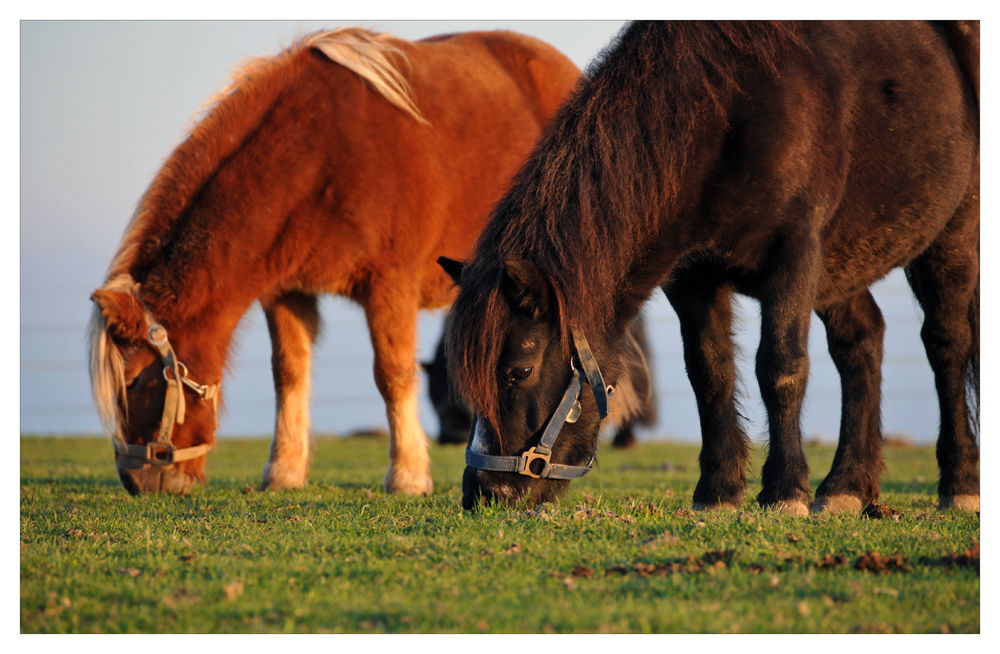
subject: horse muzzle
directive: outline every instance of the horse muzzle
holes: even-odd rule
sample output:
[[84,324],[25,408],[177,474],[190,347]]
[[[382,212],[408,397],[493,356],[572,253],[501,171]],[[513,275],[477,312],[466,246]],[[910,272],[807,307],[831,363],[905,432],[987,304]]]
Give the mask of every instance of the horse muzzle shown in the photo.
[[133,496],[145,493],[153,493],[162,492],[178,494],[183,494],[188,492],[197,480],[194,476],[181,471],[176,465],[166,466],[159,466],[148,463],[135,467],[133,462],[126,464],[120,459],[116,464],[118,475],[125,489]]
[[513,507],[523,503],[533,506],[554,501],[559,493],[568,487],[569,481],[552,480],[532,478],[505,472],[491,472],[468,466],[464,470],[462,487],[463,491],[462,505],[465,510],[473,511],[479,507],[484,507],[493,504],[509,507]]

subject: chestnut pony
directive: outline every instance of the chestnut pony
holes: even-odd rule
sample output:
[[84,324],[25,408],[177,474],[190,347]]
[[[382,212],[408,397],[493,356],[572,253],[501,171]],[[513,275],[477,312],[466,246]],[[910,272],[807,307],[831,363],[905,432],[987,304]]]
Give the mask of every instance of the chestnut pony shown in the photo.
[[[758,502],[799,516],[813,510],[856,512],[879,495],[881,469],[880,378],[884,321],[868,287],[901,265],[925,314],[921,335],[935,379],[941,415],[938,448],[940,506],[978,510],[979,284],[979,27],[977,23],[976,22],[634,23],[593,64],[573,97],[559,110],[484,229],[470,264],[441,259],[462,288],[452,309],[447,347],[454,387],[478,414],[462,483],[465,508],[489,501],[548,500],[588,470],[611,390],[624,377],[628,327],[652,292],[662,288],[680,318],[686,368],[697,399],[703,442],[694,507],[740,506],[745,492],[749,444],[736,401],[731,298],[736,291],[759,300],[762,320],[755,370],[768,416],[769,445]],[[801,446],[800,413],[809,370],[807,343],[811,311],[819,314],[842,385],[841,435],[831,470],[812,499],[808,468]],[[577,394],[583,410],[573,423],[561,424]]]
[[418,309],[446,306],[455,295],[451,281],[434,262],[439,255],[466,256],[492,205],[541,132],[541,126],[577,83],[580,71],[556,49],[533,38],[507,32],[454,34],[412,42],[356,28],[311,34],[278,55],[247,62],[162,167],[143,196],[112,261],[105,284],[95,292],[88,337],[92,391],[106,430],[112,434],[118,473],[128,491],[184,491],[205,477],[206,452],[214,445],[221,384],[234,329],[255,300],[263,305],[273,346],[272,362],[277,401],[275,435],[263,474],[264,489],[300,487],[308,483],[310,351],[321,326],[316,297],[323,292],[349,297],[364,308],[374,350],[374,376],[385,402],[390,429],[389,466],[383,485],[390,492],[425,495],[433,490],[426,439],[417,419],[416,326]]

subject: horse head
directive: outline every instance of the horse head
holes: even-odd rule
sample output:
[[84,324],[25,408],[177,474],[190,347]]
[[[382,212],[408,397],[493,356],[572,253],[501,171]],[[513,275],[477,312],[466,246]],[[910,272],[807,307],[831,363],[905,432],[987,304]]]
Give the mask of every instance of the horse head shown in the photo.
[[[450,370],[457,394],[476,410],[463,480],[463,508],[494,502],[511,505],[526,499],[536,504],[553,500],[565,491],[570,481],[588,473],[594,460],[603,419],[609,415],[609,402],[617,396],[616,385],[631,388],[632,360],[638,357],[629,329],[614,330],[589,342],[580,329],[568,324],[561,294],[544,272],[525,260],[506,260],[497,292],[504,310],[485,319],[474,310],[474,297],[483,295],[472,283],[463,285],[463,264],[443,258],[438,260],[461,288],[453,309],[448,336]],[[477,358],[472,350],[496,352],[489,364],[489,372],[471,371],[464,367]],[[495,342],[475,342],[485,334]]]
[[204,385],[193,380],[205,381],[199,374],[208,374],[197,349],[186,337],[183,330],[156,320],[139,295],[140,286],[128,275],[118,275],[92,294],[94,306],[89,329],[89,349],[91,386],[104,428],[112,437],[117,471],[124,486],[133,496],[143,492],[187,492],[194,482],[204,482],[205,453],[214,445],[219,395],[217,383]]

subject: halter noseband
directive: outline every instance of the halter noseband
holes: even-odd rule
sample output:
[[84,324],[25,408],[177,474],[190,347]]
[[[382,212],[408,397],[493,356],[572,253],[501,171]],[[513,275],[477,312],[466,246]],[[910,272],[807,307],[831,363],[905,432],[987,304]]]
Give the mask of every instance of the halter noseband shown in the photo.
[[[576,422],[581,412],[581,406],[578,399],[582,388],[581,373],[570,359],[572,374],[569,385],[537,444],[519,456],[504,456],[488,455],[474,452],[467,446],[465,457],[467,466],[483,470],[516,473],[535,478],[570,480],[582,477],[591,471],[594,458],[585,466],[578,466],[550,463],[551,450],[564,424]],[[608,416],[610,399],[614,393],[614,387],[605,385],[597,363],[582,332],[574,328],[571,332],[585,379],[593,391],[601,420]],[[543,461],[543,468],[537,473],[531,470],[530,465],[537,460]],[[472,434],[478,427],[478,416],[474,416]]]
[[158,434],[156,440],[142,445],[135,445],[122,442],[117,438],[112,440],[115,451],[124,456],[139,459],[158,466],[167,466],[175,463],[200,457],[208,452],[211,448],[207,443],[186,448],[178,448],[171,443],[172,434],[175,424],[184,424],[186,405],[182,384],[188,386],[203,400],[217,401],[218,384],[200,385],[188,378],[186,366],[176,358],[174,351],[168,339],[166,329],[155,321],[147,309],[146,320],[149,325],[147,333],[147,341],[158,352],[163,363],[163,375],[167,382],[163,413]]

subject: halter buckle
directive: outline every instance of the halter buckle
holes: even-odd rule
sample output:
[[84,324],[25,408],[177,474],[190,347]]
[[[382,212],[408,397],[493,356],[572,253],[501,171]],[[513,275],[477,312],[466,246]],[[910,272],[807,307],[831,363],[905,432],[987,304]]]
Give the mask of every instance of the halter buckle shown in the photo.
[[[146,444],[146,458],[149,463],[158,466],[168,466],[173,464],[173,453],[177,448],[170,443],[166,443],[158,441],[154,441]],[[158,453],[163,453],[163,459],[157,456]]]
[[[535,452],[536,448],[533,446],[521,455],[523,463],[518,473],[534,478],[539,478],[543,477],[550,466],[550,459],[551,453],[544,454]],[[530,469],[530,465],[536,460],[542,460],[545,464],[540,474],[536,474]]]

